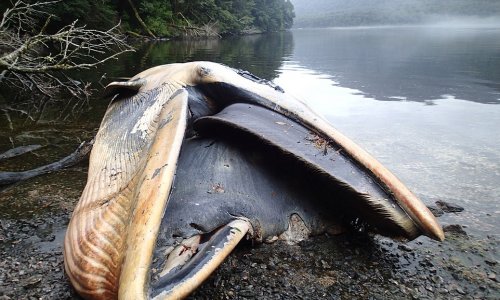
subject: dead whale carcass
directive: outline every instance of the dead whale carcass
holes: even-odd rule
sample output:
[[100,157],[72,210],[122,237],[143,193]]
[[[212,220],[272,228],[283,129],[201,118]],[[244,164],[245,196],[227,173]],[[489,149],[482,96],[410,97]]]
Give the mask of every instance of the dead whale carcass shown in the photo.
[[412,239],[422,234],[438,240],[444,239],[443,231],[429,210],[391,173],[376,160],[301,102],[279,88],[248,73],[210,62],[193,62],[154,67],[135,76],[126,82],[112,82],[104,93],[114,97],[101,124],[91,155],[87,184],[75,209],[65,237],[64,254],[66,271],[76,290],[85,298],[108,299],[182,298],[199,286],[245,236],[257,240],[279,236],[298,239],[330,230],[354,220],[361,220],[377,233],[397,238]]

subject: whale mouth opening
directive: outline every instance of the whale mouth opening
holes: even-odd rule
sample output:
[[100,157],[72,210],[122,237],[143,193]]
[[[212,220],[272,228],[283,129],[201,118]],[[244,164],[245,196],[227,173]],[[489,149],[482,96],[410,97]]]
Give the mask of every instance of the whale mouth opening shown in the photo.
[[367,223],[372,231],[395,238],[413,239],[423,233],[415,221],[402,208],[393,194],[361,165],[350,157],[341,147],[322,135],[312,131],[301,124],[277,112],[255,105],[238,103],[230,105],[216,115],[199,118],[194,124],[194,128],[203,136],[214,136],[229,142],[236,143],[248,148],[253,148],[262,153],[274,154],[273,159],[278,163],[278,167],[284,168],[292,164],[296,174],[305,173],[315,181],[308,185],[317,185],[316,189],[322,189],[322,186],[332,186],[325,193],[331,193],[328,201],[332,202],[346,214],[350,215],[352,223]]
[[369,231],[397,238],[412,239],[422,234],[415,223],[398,205],[396,200],[337,147],[299,124],[280,114],[264,108],[247,104],[235,104],[227,107],[216,115],[200,118],[193,124],[198,136],[185,140],[179,157],[177,174],[160,228],[150,275],[150,290],[153,297],[182,293],[183,287],[202,283],[200,278],[213,271],[215,263],[220,264],[237,243],[246,236],[256,241],[269,240],[276,236],[291,240],[303,238],[348,227],[365,228]]
[[223,261],[242,239],[248,234],[252,234],[252,228],[248,220],[244,218],[238,218],[208,233],[193,236],[187,239],[183,239],[174,247],[172,247],[165,252],[165,262],[159,270],[152,270],[152,280],[150,286],[150,295],[152,299],[162,299],[173,295],[177,298],[181,298],[186,296],[192,291],[193,286],[197,286],[207,278]]

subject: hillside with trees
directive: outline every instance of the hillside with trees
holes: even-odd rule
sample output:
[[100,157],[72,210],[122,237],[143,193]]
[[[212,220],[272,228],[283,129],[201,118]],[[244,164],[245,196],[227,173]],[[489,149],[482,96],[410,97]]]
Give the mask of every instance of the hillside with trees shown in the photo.
[[11,88],[38,92],[48,97],[53,97],[61,91],[66,91],[75,96],[89,96],[89,86],[67,76],[68,71],[93,68],[125,52],[134,51],[126,36],[155,38],[172,37],[203,37],[279,31],[293,27],[294,9],[290,0],[120,0],[58,0],[52,1],[18,0],[0,2],[0,80],[0,85]]
[[[294,15],[294,9],[292,3],[288,0],[149,0],[65,0],[55,2],[48,11],[54,15],[51,21],[50,28],[59,28],[78,19],[78,25],[85,25],[89,28],[96,29],[108,29],[119,23],[122,30],[132,35],[142,36],[163,37],[188,36],[212,36],[259,32],[270,32],[284,30],[292,27]],[[4,11],[11,6],[10,1],[0,1],[0,11]],[[29,3],[34,1],[24,1]]]
[[297,16],[294,23],[295,27],[361,26],[380,25],[418,24],[461,19],[495,19],[500,21],[500,1],[496,0],[419,0],[379,0],[375,1],[369,0],[292,0]]

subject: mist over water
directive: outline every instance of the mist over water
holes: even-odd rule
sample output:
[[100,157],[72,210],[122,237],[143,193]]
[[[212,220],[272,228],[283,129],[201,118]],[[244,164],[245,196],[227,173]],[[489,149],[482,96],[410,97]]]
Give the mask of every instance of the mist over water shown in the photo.
[[460,16],[438,15],[431,15],[426,17],[420,26],[425,27],[453,28],[459,29],[460,28],[475,28],[477,29],[500,28],[500,16],[479,17],[477,16]]
[[331,75],[340,85],[362,91],[368,97],[379,100],[392,101],[403,100],[433,103],[432,99],[440,99],[452,97],[480,103],[500,104],[500,29],[421,27],[399,27],[351,27],[320,29],[303,29],[294,31],[294,58],[307,68]]
[[315,27],[334,27],[371,26],[385,26],[390,25],[409,26],[458,27],[477,28],[500,27],[500,1],[492,0],[442,0],[438,1],[430,0],[381,0],[377,1],[365,0],[291,0],[295,8],[296,18],[294,22],[296,28]]

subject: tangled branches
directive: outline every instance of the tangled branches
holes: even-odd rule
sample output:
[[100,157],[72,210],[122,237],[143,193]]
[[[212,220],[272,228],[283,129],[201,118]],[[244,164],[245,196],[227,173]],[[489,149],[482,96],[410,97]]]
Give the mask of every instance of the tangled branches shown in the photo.
[[198,37],[216,37],[220,38],[222,36],[218,33],[217,26],[217,22],[211,22],[206,24],[201,27],[191,25],[187,19],[186,21],[188,25],[185,26],[173,24],[167,24],[168,27],[172,27],[183,32],[184,36],[197,38]]
[[[53,16],[42,10],[48,6],[60,1],[38,2],[32,4],[19,0],[10,8],[5,11],[0,22],[0,83],[7,82],[12,86],[39,92],[51,98],[63,90],[76,97],[87,96],[89,92],[89,84],[83,84],[68,77],[64,72],[70,70],[91,68],[112,59],[125,52],[133,51],[120,33],[117,25],[106,31],[88,29],[84,26],[78,26],[75,21],[54,33],[46,33],[47,28]],[[40,19],[45,19],[43,26],[37,26]]]

